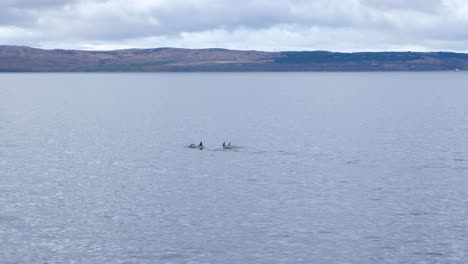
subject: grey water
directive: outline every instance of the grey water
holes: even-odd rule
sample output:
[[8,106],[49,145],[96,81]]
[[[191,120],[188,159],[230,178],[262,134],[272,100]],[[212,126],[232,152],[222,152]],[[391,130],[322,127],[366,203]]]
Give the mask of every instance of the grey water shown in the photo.
[[[428,73],[215,73],[159,74],[0,74],[0,263],[6,263],[244,263],[354,263],[364,264],[387,263],[468,263],[468,74],[451,72]],[[226,152],[221,148],[224,140],[240,147]],[[205,150],[184,148],[204,141]]]

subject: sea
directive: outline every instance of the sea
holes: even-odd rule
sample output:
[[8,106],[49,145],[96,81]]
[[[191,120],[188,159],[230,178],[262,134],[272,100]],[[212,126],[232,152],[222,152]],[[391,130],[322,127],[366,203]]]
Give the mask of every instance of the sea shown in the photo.
[[[331,73],[152,73],[0,74],[0,263],[155,264],[334,264],[431,263],[468,264],[468,72],[390,72]],[[185,147],[203,141],[204,149]],[[223,149],[222,142],[231,142],[233,149]]]

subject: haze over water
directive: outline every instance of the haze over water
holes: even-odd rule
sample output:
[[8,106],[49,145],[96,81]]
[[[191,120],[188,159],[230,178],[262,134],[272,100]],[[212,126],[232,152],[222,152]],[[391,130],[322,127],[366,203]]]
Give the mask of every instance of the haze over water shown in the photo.
[[[468,84],[468,73],[439,72],[435,73],[278,73],[100,74],[0,74],[0,259],[5,263],[330,263],[466,263],[468,256]],[[224,151],[220,147],[224,140],[241,147],[235,151]],[[202,151],[183,147],[202,140],[207,148]]]

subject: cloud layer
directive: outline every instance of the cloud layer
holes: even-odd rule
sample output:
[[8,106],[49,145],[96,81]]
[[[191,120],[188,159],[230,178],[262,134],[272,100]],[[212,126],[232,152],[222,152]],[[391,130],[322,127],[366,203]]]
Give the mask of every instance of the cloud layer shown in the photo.
[[164,46],[194,48],[218,47],[236,49],[279,50],[330,50],[334,51],[391,50],[415,50],[424,51],[431,50],[468,51],[468,1],[463,0],[254,0],[97,0],[1,0],[0,5],[0,44],[23,45],[45,48],[100,49],[160,47]]

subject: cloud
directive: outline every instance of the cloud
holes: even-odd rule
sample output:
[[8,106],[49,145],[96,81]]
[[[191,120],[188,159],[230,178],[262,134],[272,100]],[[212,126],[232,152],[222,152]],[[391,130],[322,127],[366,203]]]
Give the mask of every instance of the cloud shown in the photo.
[[238,49],[283,50],[326,50],[349,51],[372,50],[443,50],[466,51],[468,42],[468,3],[464,0],[278,0],[106,0],[99,1],[83,0],[2,0],[0,4],[0,43],[50,48],[106,49],[136,47],[140,48],[166,46],[193,48],[220,47]]
[[390,1],[374,0],[362,0],[361,3],[367,7],[385,11],[397,11],[401,10],[418,12],[423,13],[437,13],[441,9],[442,9],[444,4],[443,1],[437,0],[410,0],[412,1],[404,0],[394,0]]
[[0,8],[24,8],[28,9],[39,8],[46,8],[52,6],[60,6],[68,4],[75,2],[75,0],[2,0],[0,3]]

